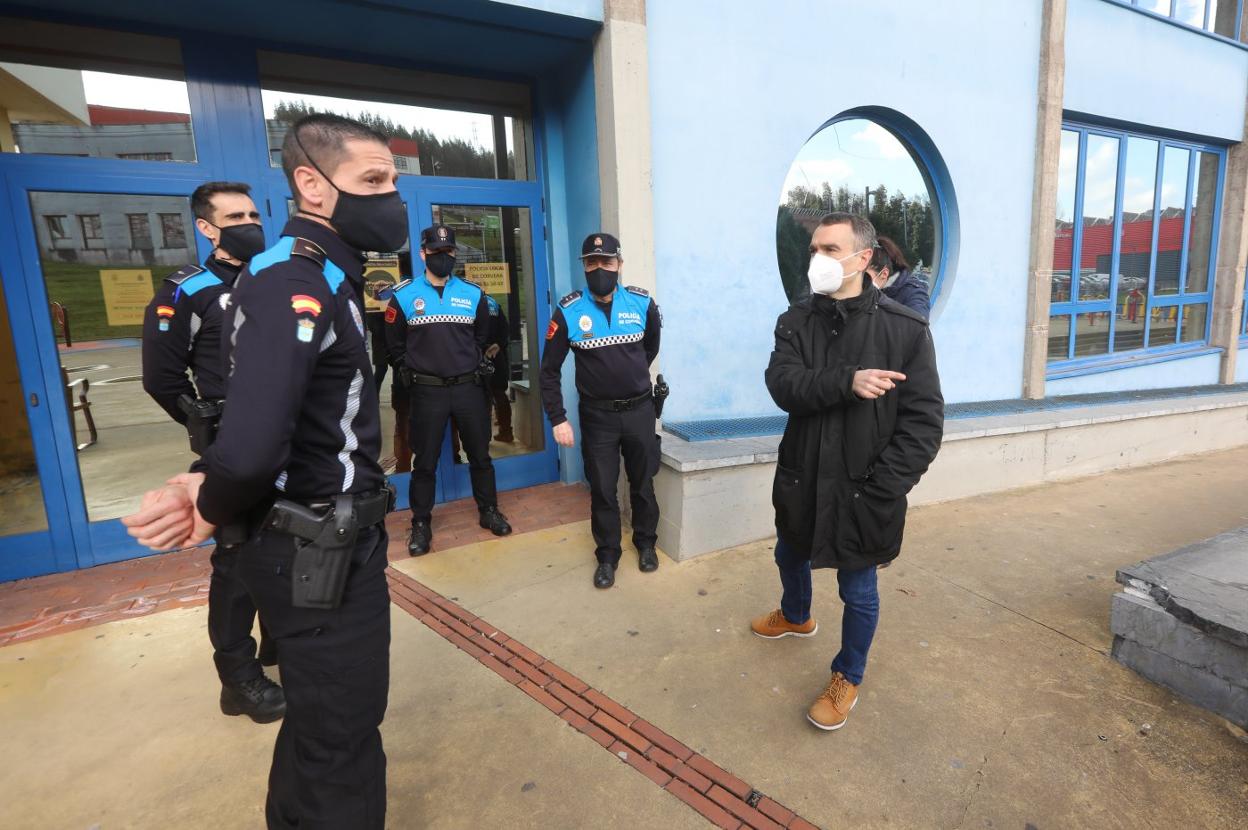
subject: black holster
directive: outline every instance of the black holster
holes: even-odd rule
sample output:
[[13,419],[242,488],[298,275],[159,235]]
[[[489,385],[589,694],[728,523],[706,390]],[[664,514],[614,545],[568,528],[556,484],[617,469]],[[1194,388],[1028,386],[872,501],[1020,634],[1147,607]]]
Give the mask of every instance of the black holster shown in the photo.
[[296,537],[296,550],[292,568],[292,606],[301,608],[334,609],[340,604],[351,562],[359,527],[353,507],[353,497],[349,495],[334,496],[332,509],[322,512],[298,503],[282,499],[276,501],[265,522],[265,527],[283,532]]
[[178,406],[187,416],[186,426],[192,451],[202,457],[216,437],[224,407],[224,401],[196,399],[184,394],[179,397]]
[[662,374],[658,374],[656,380],[652,394],[656,413],[656,417],[661,418],[664,402],[670,393],[670,389],[668,385],[665,381]]

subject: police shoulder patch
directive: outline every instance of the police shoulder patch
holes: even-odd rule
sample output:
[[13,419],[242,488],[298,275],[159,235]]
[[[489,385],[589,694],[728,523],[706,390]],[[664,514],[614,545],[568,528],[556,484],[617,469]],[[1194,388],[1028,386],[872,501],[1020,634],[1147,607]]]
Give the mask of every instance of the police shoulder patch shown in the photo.
[[404,288],[412,283],[412,279],[410,277],[402,280],[394,284],[392,288],[396,291],[400,289]]
[[188,279],[204,272],[204,268],[198,265],[190,264],[167,276],[165,280],[175,285],[179,286]]
[[577,290],[568,294],[561,299],[559,303],[560,307],[564,308],[568,308],[579,299],[582,297],[582,291]]
[[646,297],[650,296],[649,292],[645,289],[637,286],[633,286],[625,286],[625,290],[636,295]]
[[293,244],[291,251],[292,256],[301,256],[313,260],[319,266],[323,268],[327,259],[327,255],[320,246],[313,242],[304,238],[296,237]]

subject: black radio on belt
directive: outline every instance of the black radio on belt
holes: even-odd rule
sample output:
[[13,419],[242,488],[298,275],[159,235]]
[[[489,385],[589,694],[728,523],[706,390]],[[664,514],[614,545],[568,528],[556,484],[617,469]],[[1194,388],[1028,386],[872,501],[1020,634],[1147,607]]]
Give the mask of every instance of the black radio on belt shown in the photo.
[[664,404],[664,402],[670,393],[670,389],[662,374],[658,374],[652,392],[656,414],[657,417],[661,417]]
[[196,399],[187,394],[182,394],[178,400],[178,407],[187,415],[186,428],[189,435],[191,450],[201,457],[215,440],[224,408],[224,401]]

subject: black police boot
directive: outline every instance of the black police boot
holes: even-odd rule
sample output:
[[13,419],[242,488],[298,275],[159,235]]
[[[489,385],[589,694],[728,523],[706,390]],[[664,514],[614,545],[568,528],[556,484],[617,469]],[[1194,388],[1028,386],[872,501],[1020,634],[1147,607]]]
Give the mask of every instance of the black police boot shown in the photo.
[[613,586],[615,579],[615,566],[606,562],[600,562],[595,571],[593,579],[593,583],[596,588],[603,589],[607,589]]
[[488,507],[479,512],[479,521],[480,527],[490,530],[495,536],[505,536],[511,533],[512,529],[505,517],[496,507]]
[[656,552],[653,546],[642,547],[638,549],[639,559],[639,567],[640,571],[648,573],[657,570],[659,566]]
[[273,666],[277,665],[277,649],[275,641],[262,635],[260,641],[257,655],[258,659],[262,666]]
[[426,554],[430,549],[432,535],[431,528],[428,522],[414,522],[409,533],[408,548],[409,556],[418,556]]
[[281,719],[284,715],[286,708],[284,693],[280,686],[262,674],[254,679],[240,683],[223,685],[220,700],[220,706],[222,713],[229,716],[246,715],[257,723],[268,723]]

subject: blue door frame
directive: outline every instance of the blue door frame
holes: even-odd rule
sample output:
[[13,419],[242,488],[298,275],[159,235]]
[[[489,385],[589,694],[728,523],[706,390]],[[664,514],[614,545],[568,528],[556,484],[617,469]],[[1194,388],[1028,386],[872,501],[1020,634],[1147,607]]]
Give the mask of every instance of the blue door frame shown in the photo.
[[[60,364],[29,202],[30,191],[188,196],[197,185],[217,178],[253,183],[257,203],[267,198],[266,239],[275,242],[284,224],[287,187],[281,171],[270,166],[254,49],[245,43],[224,45],[214,40],[210,49],[184,39],[183,51],[197,161],[193,163],[41,156],[0,153],[0,239],[17,242],[0,245],[0,268],[49,528],[44,531],[0,538],[0,581],[82,568],[151,554],[129,538],[119,520],[89,521],[60,373]],[[529,124],[535,135],[537,181],[510,181],[402,176],[399,187],[409,205],[412,239],[431,221],[433,203],[528,207],[532,224],[536,332],[543,332],[549,321],[549,274],[541,180],[543,172],[539,118]],[[496,461],[499,490],[553,481],[558,477],[557,449],[548,437],[541,452]],[[449,442],[440,465],[439,501],[468,494],[467,472],[450,463]],[[392,477],[406,502],[407,475]],[[209,253],[197,234],[196,243],[200,258]]]

